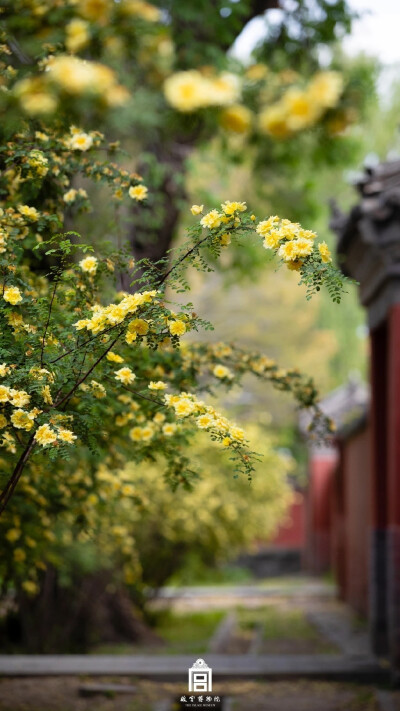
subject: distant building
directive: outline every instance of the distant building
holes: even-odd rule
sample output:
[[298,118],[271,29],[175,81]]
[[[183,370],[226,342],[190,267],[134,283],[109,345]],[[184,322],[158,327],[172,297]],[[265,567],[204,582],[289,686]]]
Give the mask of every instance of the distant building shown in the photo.
[[344,273],[359,281],[360,301],[367,311],[371,350],[370,381],[371,399],[357,387],[340,389],[327,398],[323,405],[339,420],[335,449],[330,452],[312,451],[310,459],[310,483],[307,506],[308,512],[307,561],[311,570],[324,570],[330,565],[335,570],[341,596],[353,605],[357,611],[367,613],[373,649],[378,654],[389,654],[395,681],[400,682],[400,161],[392,161],[368,169],[358,185],[361,200],[346,217],[334,207],[332,225],[338,236],[337,250]]

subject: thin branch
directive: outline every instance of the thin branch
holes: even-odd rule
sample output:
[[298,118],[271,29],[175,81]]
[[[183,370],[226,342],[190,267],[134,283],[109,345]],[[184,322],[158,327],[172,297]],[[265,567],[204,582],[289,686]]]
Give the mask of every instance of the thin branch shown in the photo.
[[44,331],[42,340],[41,349],[40,359],[41,367],[43,367],[43,360],[45,344],[45,340],[50,322],[52,309],[59,280],[60,279],[55,279],[54,284],[51,300],[49,306],[48,316]]
[[35,445],[34,433],[30,438],[15,467],[12,474],[0,496],[0,515],[3,513],[16,487],[26,463]]
[[[160,406],[161,407],[166,408],[167,406],[166,404],[159,400],[147,397],[136,391],[131,388],[128,387],[121,383],[121,387],[131,393],[142,399],[144,399],[152,403],[152,404],[156,404]],[[113,379],[109,376],[105,376],[107,380],[109,380],[113,382]]]
[[115,338],[107,348],[99,357],[82,378],[81,378],[76,382],[71,390],[63,397],[58,402],[54,404],[54,408],[58,408],[67,400],[72,396],[81,383],[82,384],[91,373],[112,348],[121,336],[121,333],[118,333],[117,337]]
[[179,258],[165,274],[158,283],[158,286],[161,286],[175,269],[187,258],[199,247],[208,239],[209,235],[208,234],[190,248],[183,256]]

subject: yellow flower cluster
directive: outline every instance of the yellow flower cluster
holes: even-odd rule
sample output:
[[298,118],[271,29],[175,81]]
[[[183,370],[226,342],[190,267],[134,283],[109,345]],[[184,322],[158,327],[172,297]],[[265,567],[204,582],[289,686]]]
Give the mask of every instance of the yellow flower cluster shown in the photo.
[[33,173],[38,176],[43,177],[47,174],[49,169],[48,164],[48,160],[42,151],[34,149],[30,151],[27,157],[27,161],[29,166],[33,169]]
[[316,123],[325,112],[336,105],[343,90],[343,78],[337,71],[318,72],[305,89],[293,87],[287,90],[280,101],[267,107],[259,113],[258,125],[261,132],[277,138],[285,138]]
[[[111,304],[105,307],[97,305],[93,308],[93,316],[89,319],[82,319],[73,324],[77,330],[85,329],[95,334],[99,333],[109,326],[122,323],[126,317],[136,312],[138,308],[144,304],[153,302],[157,292],[151,291],[139,292],[135,294],[127,294],[118,304]],[[134,332],[136,338],[136,332],[140,332],[140,323]],[[130,342],[128,338],[131,323],[128,328],[127,341]],[[145,322],[139,319],[140,322],[147,323]]]
[[[14,91],[16,96],[25,112],[33,116],[41,116],[53,113],[57,108],[59,100],[57,90],[73,96],[79,97],[86,95],[101,99],[109,107],[117,107],[126,103],[129,98],[129,91],[118,83],[115,72],[109,67],[98,62],[84,60],[74,56],[64,55],[57,55],[48,59],[45,72],[39,76],[22,79],[16,85]],[[87,40],[86,29],[81,21],[76,20],[67,27],[67,45],[71,51],[76,51],[78,45]]]
[[[208,213],[200,220],[200,224],[205,228],[214,229],[218,228],[222,224],[229,224],[233,218],[235,225],[239,224],[240,220],[237,214],[246,210],[247,206],[245,202],[227,201],[221,204],[221,213],[215,208]],[[199,214],[196,209],[200,207],[204,207],[195,205],[191,207],[192,214]]]
[[315,232],[303,229],[298,223],[294,223],[289,220],[281,219],[277,216],[272,216],[266,220],[259,223],[256,228],[256,232],[265,239],[263,245],[266,249],[277,250],[278,255],[286,262],[289,268],[297,270],[303,265],[304,259],[314,254],[319,254],[321,261],[327,263],[331,261],[329,249],[325,242],[318,244],[318,253],[315,252],[314,248],[315,240],[317,236]]
[[63,196],[63,199],[66,204],[70,204],[74,202],[79,197],[83,198],[87,198],[88,196],[87,191],[81,188],[77,190],[73,188],[72,188],[66,192]]
[[237,75],[227,72],[223,72],[217,75],[207,76],[196,70],[190,70],[176,73],[167,78],[164,84],[164,94],[169,104],[175,109],[181,112],[192,112],[202,108],[213,106],[228,106],[236,102],[240,95],[241,83]]
[[165,395],[164,399],[168,407],[173,408],[177,418],[182,419],[191,416],[196,416],[195,423],[199,429],[205,429],[210,431],[220,440],[225,447],[231,444],[237,444],[244,443],[245,439],[245,434],[242,429],[231,423],[211,406],[207,406],[203,401],[197,400],[195,396],[189,393],[182,392],[178,395]]
[[58,425],[56,429],[52,429],[49,424],[44,424],[39,427],[35,433],[34,438],[37,443],[44,447],[50,444],[55,444],[57,440],[58,440],[64,443],[73,444],[77,437],[72,431]]

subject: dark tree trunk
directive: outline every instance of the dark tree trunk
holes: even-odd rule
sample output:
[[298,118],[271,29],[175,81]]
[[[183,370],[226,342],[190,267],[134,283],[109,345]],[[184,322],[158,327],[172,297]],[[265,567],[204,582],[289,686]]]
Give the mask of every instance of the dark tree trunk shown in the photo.
[[[186,170],[186,160],[193,146],[186,144],[172,143],[168,145],[157,145],[149,147],[148,154],[152,155],[151,161],[141,164],[138,169],[143,178],[144,182],[149,188],[149,196],[145,204],[141,203],[133,207],[129,236],[130,247],[135,260],[147,259],[154,262],[164,259],[170,249],[176,233],[183,202],[187,199],[184,181]],[[121,285],[124,291],[135,291],[134,287],[130,286],[130,277],[126,274],[121,274]],[[140,272],[136,277],[141,276]]]

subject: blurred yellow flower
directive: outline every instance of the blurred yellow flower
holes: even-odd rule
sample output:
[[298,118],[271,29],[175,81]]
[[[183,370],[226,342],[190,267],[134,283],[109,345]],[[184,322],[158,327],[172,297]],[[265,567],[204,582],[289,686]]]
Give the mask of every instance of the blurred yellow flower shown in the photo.
[[130,187],[128,192],[130,197],[138,201],[141,201],[147,198],[148,194],[148,189],[146,186],[142,185],[135,185],[137,186],[132,186]]
[[98,261],[96,257],[92,256],[88,256],[80,261],[79,265],[82,270],[82,271],[87,272],[90,274],[95,274],[98,266]]
[[89,33],[89,23],[84,20],[78,18],[74,18],[66,25],[66,39],[65,44],[68,50],[73,53],[77,52],[83,48],[88,44],[90,36]]
[[93,138],[89,135],[83,132],[81,132],[73,135],[69,141],[69,145],[72,149],[76,150],[85,151],[89,150],[93,144]]
[[227,108],[220,114],[219,119],[220,124],[225,130],[241,134],[247,133],[251,127],[253,114],[250,109],[240,104],[236,104]]
[[167,384],[165,382],[161,381],[150,381],[148,388],[151,390],[157,391],[160,390],[164,390],[167,388]]
[[167,423],[163,426],[162,430],[165,436],[172,436],[176,431],[177,427],[175,423]]
[[121,5],[121,11],[128,15],[136,16],[149,22],[158,22],[161,18],[161,13],[160,9],[149,3],[142,0],[122,0]]
[[280,103],[266,108],[261,111],[258,117],[258,125],[260,132],[281,139],[286,138],[292,133],[287,122],[287,112]]
[[332,260],[331,254],[328,246],[325,241],[324,241],[320,243],[319,242],[318,247],[322,262],[327,263],[331,262]]
[[171,106],[181,112],[191,112],[208,105],[209,93],[209,82],[203,77],[201,73],[195,70],[191,70],[176,73],[167,78],[164,84],[164,91],[166,99]]
[[192,205],[192,206],[190,209],[192,215],[196,215],[201,214],[204,208],[204,205]]
[[227,367],[222,365],[223,364],[218,364],[213,368],[213,372],[212,370],[214,376],[220,378],[227,378],[229,379],[233,378],[233,373]]
[[311,81],[308,87],[308,93],[311,99],[312,99],[321,106],[325,108],[331,108],[336,105],[343,90],[343,86],[344,84],[342,75],[339,72],[332,71],[323,72],[317,73]]
[[282,102],[287,111],[287,124],[289,128],[294,131],[298,131],[312,125],[319,117],[321,113],[321,107],[313,98],[310,93],[293,87],[288,90],[283,97]]
[[129,367],[124,367],[119,370],[115,372],[115,379],[118,380],[124,384],[127,385],[131,384],[136,378],[136,376]]
[[26,205],[18,205],[18,209],[19,213],[25,217],[26,217],[32,221],[36,221],[38,220],[40,215],[37,209],[33,207]]

